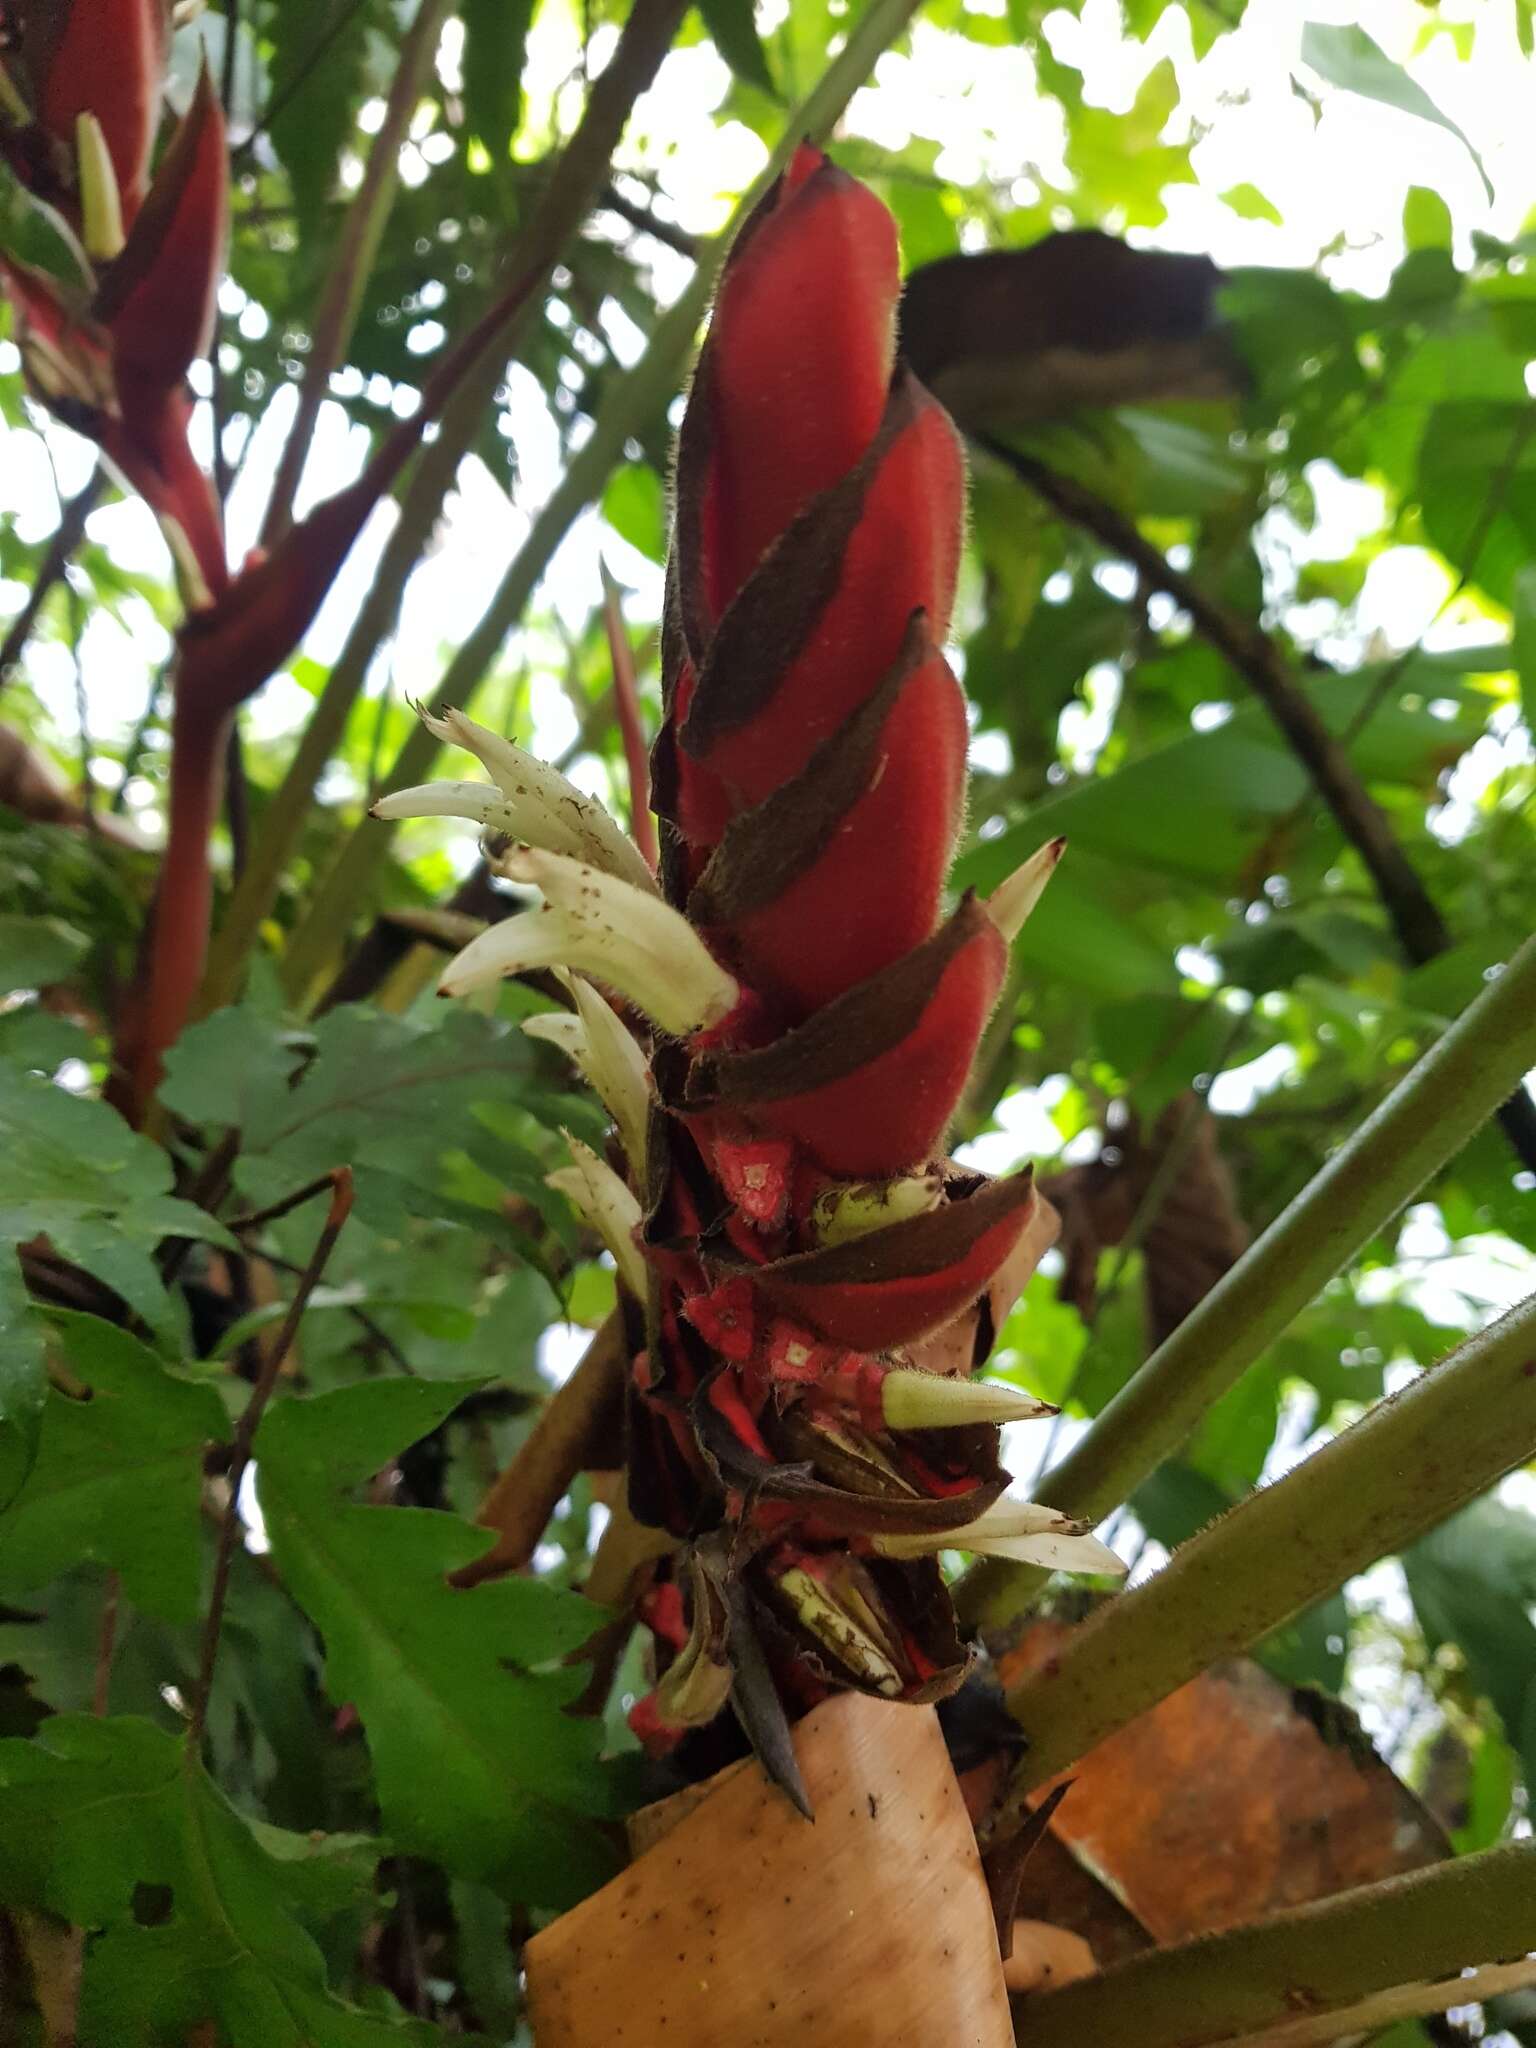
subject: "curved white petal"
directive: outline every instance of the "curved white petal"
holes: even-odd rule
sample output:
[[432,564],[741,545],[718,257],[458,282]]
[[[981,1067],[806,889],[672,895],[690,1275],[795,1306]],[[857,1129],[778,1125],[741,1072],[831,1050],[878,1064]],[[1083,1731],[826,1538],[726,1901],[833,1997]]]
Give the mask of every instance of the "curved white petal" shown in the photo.
[[1004,1499],[970,1522],[946,1531],[875,1537],[873,1546],[884,1554],[900,1557],[914,1557],[949,1548],[1035,1564],[1045,1569],[1123,1575],[1125,1562],[1080,1523],[1043,1504]]
[[999,886],[985,902],[985,909],[1007,942],[1015,939],[1039,901],[1065,850],[1067,842],[1063,836],[1046,843]]
[[[476,754],[493,778],[502,799],[500,808],[482,821],[515,839],[589,863],[655,895],[656,881],[634,842],[596,799],[579,790],[559,771],[512,742],[475,723],[458,710],[450,710],[439,718],[423,711],[423,721],[436,738]],[[376,807],[377,816],[392,815]]]
[[616,1173],[586,1145],[566,1134],[574,1164],[546,1175],[546,1185],[565,1195],[601,1237],[614,1258],[620,1276],[630,1291],[643,1300],[648,1289],[647,1266],[634,1234],[641,1221],[641,1209],[634,1194]]
[[739,988],[680,914],[655,896],[586,864],[555,853],[526,849],[509,858],[504,871],[513,879],[537,885],[546,897],[544,905],[487,928],[450,962],[438,987],[443,995],[460,995],[531,968],[570,967],[616,989],[667,1032],[680,1037],[720,1022],[738,1002]]
[[652,1092],[650,1070],[640,1047],[608,1002],[581,975],[561,974],[577,1005],[576,1013],[547,1011],[522,1022],[525,1035],[553,1044],[571,1060],[611,1113],[632,1169],[638,1179],[643,1174]]
[[371,815],[383,821],[445,816],[460,817],[512,833],[511,823],[503,823],[499,815],[506,809],[504,798],[496,785],[487,783],[443,780],[383,795],[371,807]]
[[568,978],[586,1036],[591,1083],[612,1115],[637,1182],[643,1178],[654,1085],[648,1061],[639,1044],[601,992],[579,974]]

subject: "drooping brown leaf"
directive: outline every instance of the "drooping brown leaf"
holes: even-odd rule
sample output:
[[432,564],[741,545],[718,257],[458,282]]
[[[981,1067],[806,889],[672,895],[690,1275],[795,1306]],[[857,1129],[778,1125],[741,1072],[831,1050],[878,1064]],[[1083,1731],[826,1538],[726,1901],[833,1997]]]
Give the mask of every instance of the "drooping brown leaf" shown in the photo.
[[903,350],[918,374],[967,430],[1060,416],[1082,407],[1228,395],[1240,387],[1236,360],[1216,316],[1216,296],[1223,275],[1207,257],[1136,249],[1096,229],[1049,235],[1026,249],[955,256],[921,266],[908,279],[901,310]]
[[[1293,1692],[1248,1659],[1219,1663],[1094,1749],[1071,1768],[1072,1789],[1051,1822],[1054,1839],[1160,1944],[1218,1930],[1435,1862],[1451,1853],[1440,1825],[1375,1752],[1345,1708],[1305,1692]],[[1128,1950],[1125,1929],[1115,1929],[1113,1949],[1099,1945],[1112,1925],[1089,1894],[1073,1897],[1051,1883],[1056,1873],[1043,1851],[1025,1870],[1018,1910],[1085,1934],[1103,1963]],[[1056,1654],[1069,1625],[1037,1622],[1000,1662],[999,1675],[1009,1686]]]
[[1097,1310],[1097,1277],[1100,1251],[1122,1244],[1137,1222],[1167,1156],[1176,1151],[1177,1160],[1142,1234],[1150,1342],[1160,1345],[1246,1250],[1250,1234],[1238,1211],[1232,1180],[1219,1149],[1216,1121],[1189,1092],[1169,1104],[1147,1136],[1129,1110],[1112,1127],[1098,1158],[1042,1180],[1040,1192],[1062,1215],[1061,1248],[1066,1264],[1059,1291],[1091,1323]]

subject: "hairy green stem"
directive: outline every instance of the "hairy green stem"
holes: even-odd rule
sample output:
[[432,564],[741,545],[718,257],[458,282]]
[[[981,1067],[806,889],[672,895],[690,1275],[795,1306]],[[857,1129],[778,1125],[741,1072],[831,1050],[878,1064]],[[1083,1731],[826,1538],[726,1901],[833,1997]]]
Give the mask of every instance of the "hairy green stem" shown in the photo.
[[[467,705],[532,596],[553,554],[574,521],[599,492],[627,443],[671,397],[736,230],[783,169],[801,141],[826,134],[882,53],[906,26],[919,0],[872,0],[819,82],[792,113],[769,163],[737,207],[726,230],[701,248],[690,285],[660,321],[643,356],[611,390],[584,444],[541,512],[475,629],[452,660],[428,706],[435,713]],[[282,962],[283,983],[290,999],[301,1004],[315,995],[331,955],[341,942],[391,844],[395,825],[364,819],[325,877]],[[408,738],[381,784],[384,792],[409,786],[427,773],[440,743],[422,726]]]
[[[1214,1401],[1226,1392],[1334,1276],[1472,1136],[1536,1065],[1536,940],[1530,940],[1138,1372],[1037,1490],[1041,1499],[1073,1515],[1096,1521],[1120,1502],[1184,1441]],[[1001,1626],[1025,1609],[1043,1580],[1036,1568],[992,1562],[972,1569],[957,1589],[960,1617],[971,1628]]]
[[1523,1842],[1448,1861],[1281,1913],[1260,1922],[1146,1953],[1018,2008],[1017,2038],[1024,2048],[1202,2048],[1315,2012],[1339,2009],[1398,1984],[1451,1977],[1467,1966],[1521,1955],[1536,1942],[1536,1846]]
[[1165,1568],[1137,1589],[1102,1605],[1045,1666],[1014,1687],[1007,1701],[1028,1742],[997,1823],[1003,1833],[1023,1815],[1026,1794],[1220,1658],[1245,1650],[1383,1556],[1398,1552],[1536,1452],[1536,1296],[1531,1297],[1355,1423],[1273,1485],[1261,1489],[1177,1550]]

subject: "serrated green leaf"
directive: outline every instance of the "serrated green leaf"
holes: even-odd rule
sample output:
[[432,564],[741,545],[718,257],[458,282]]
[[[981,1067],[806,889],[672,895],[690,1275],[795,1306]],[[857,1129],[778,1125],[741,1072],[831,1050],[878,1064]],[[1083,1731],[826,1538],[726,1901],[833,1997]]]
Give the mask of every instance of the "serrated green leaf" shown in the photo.
[[31,1593],[85,1560],[116,1569],[132,1603],[173,1622],[190,1622],[198,1613],[201,1564],[199,1528],[203,1454],[208,1443],[228,1440],[229,1422],[215,1390],[170,1373],[152,1351],[124,1330],[89,1316],[60,1312],[52,1316],[71,1375],[89,1389],[88,1399],[51,1391],[44,1406],[36,1460],[0,1526],[0,1589],[13,1596]]
[[448,1586],[448,1575],[485,1551],[488,1533],[448,1513],[347,1505],[338,1496],[387,1464],[400,1449],[446,1418],[469,1387],[393,1379],[281,1404],[264,1421],[256,1446],[259,1493],[275,1560],[289,1588],[325,1638],[327,1686],[334,1699],[355,1704],[366,1731],[386,1823],[399,1845],[521,1901],[565,1905],[612,1874],[613,1848],[595,1823],[609,1796],[598,1762],[600,1725],[565,1712],[584,1684],[580,1670],[552,1665],[581,1645],[601,1622],[600,1610],[531,1578],[504,1579],[466,1592]]
[[1461,142],[1475,166],[1490,203],[1495,195],[1479,154],[1461,128],[1439,110],[1424,89],[1358,25],[1308,22],[1302,32],[1302,61],[1331,84],[1440,127]]
[[235,2048],[427,2048],[435,2030],[357,2012],[332,1996],[315,1934],[368,1891],[380,1847],[355,1838],[294,1835],[243,1820],[178,1739],[145,1721],[62,1715],[47,1721],[32,1742],[0,1742],[0,1896],[11,1904],[49,1911],[90,1933],[82,1971],[78,2019],[79,2048],[184,2048],[194,2028],[211,2017]]
[[176,1234],[229,1244],[228,1232],[205,1212],[170,1195],[173,1173],[170,1159],[103,1103],[73,1094],[41,1077],[0,1066],[0,1155],[6,1162],[0,1190],[0,1247],[46,1237],[54,1250],[110,1286],[152,1329],[161,1329],[173,1313],[150,1252],[164,1236]]

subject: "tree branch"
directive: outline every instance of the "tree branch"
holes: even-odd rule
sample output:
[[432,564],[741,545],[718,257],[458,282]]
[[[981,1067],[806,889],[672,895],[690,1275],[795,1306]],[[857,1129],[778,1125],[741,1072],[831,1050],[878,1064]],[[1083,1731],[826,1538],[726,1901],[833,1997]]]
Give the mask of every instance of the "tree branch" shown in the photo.
[[350,1167],[339,1167],[313,1185],[311,1192],[328,1185],[332,1197],[327,1216],[274,1344],[267,1351],[260,1375],[236,1427],[227,1477],[229,1499],[218,1532],[212,1589],[203,1629],[200,1669],[188,1721],[188,1749],[195,1756],[205,1724],[215,1670],[239,1519],[239,1488],[250,1462],[257,1430],[310,1298],[352,1207],[353,1181]]
[[524,1443],[490,1488],[477,1513],[475,1521],[497,1533],[497,1541],[490,1551],[452,1575],[452,1584],[467,1588],[520,1569],[529,1562],[554,1510],[578,1473],[586,1467],[621,1394],[627,1359],[621,1316],[615,1310],[597,1331],[578,1365],[548,1400]]
[[[1342,1268],[1467,1141],[1536,1061],[1536,942],[1531,939],[1286,1209],[1109,1403],[1063,1461],[1041,1483],[1038,1497],[1069,1514],[1096,1522],[1180,1446],[1206,1412]],[[972,1568],[957,1588],[957,1608],[969,1627],[997,1627],[1022,1612],[1043,1579],[1036,1569],[993,1562]]]
[[1454,1859],[1281,1913],[1253,1924],[1136,1956],[1100,1974],[1030,2001],[1020,2009],[1019,2040],[1039,2048],[1207,2048],[1313,2012],[1343,2011],[1363,1998],[1400,1984],[1452,1976],[1465,1966],[1523,1954],[1536,1936],[1536,1847],[1521,1842]]
[[[1165,593],[1188,613],[1197,631],[1240,674],[1266,708],[1369,873],[1404,954],[1412,966],[1423,964],[1449,949],[1453,935],[1393,833],[1389,820],[1361,783],[1344,744],[1332,734],[1299,684],[1283,652],[1261,626],[1232,612],[1169,562],[1126,515],[1081,484],[990,435],[981,435],[978,443],[1046,502],[1064,520],[1095,537],[1109,552],[1133,564],[1147,587]],[[1499,1110],[1499,1119],[1522,1165],[1536,1172],[1536,1105],[1522,1087]]]
[[653,873],[657,869],[659,854],[655,822],[651,812],[649,748],[641,717],[634,657],[625,624],[620,590],[603,562],[601,569],[604,598],[604,625],[610,653],[615,704],[625,755],[629,787],[631,835]]
[[100,496],[105,480],[104,473],[97,467],[77,495],[63,507],[59,524],[20,612],[15,617],[0,644],[0,691],[20,660],[48,597],[63,577],[70,561],[83,536],[85,525]]
[[[1259,1490],[1176,1550],[1167,1565],[1140,1587],[1103,1604],[1045,1665],[1011,1690],[1007,1702],[1027,1745],[999,1814],[996,1832],[1006,1836],[1027,1814],[1026,1795],[1215,1662],[1258,1642],[1383,1556],[1394,1554],[1496,1483],[1536,1451],[1536,1296],[1532,1296],[1271,1484]],[[1531,1894],[1531,1940],[1536,1943],[1536,1895]]]

